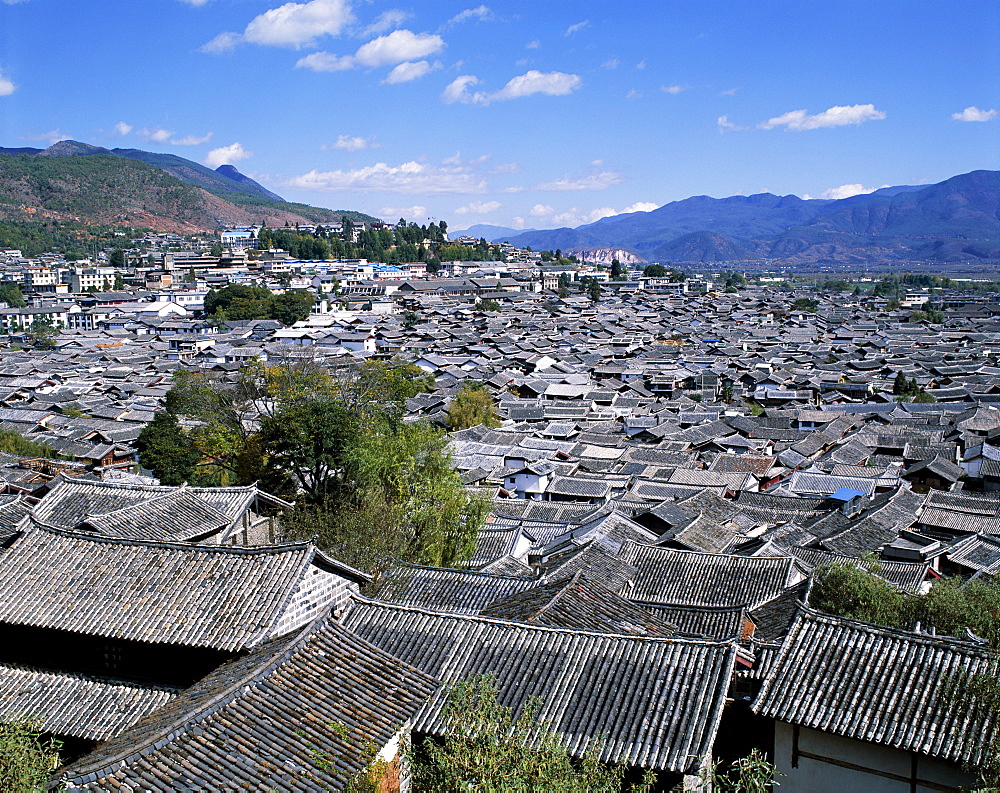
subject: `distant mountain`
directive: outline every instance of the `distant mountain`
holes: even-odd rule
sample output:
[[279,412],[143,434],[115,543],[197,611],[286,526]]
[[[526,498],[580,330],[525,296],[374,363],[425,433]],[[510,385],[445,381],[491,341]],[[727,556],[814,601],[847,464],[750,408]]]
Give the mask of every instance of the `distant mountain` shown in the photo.
[[476,224],[464,230],[453,230],[449,229],[449,237],[455,239],[461,236],[471,236],[479,239],[484,238],[489,242],[502,242],[510,239],[518,235],[535,230],[515,229],[507,227],[485,224]]
[[839,200],[824,200],[762,194],[717,199],[700,196],[673,202],[652,211],[613,216],[584,226],[522,233],[510,239],[513,244],[541,249],[597,247],[621,247],[654,262],[722,262],[771,257],[793,263],[824,262],[863,262],[878,259],[990,259],[1000,257],[1000,172],[974,171],[931,186],[895,186]]
[[215,172],[227,179],[247,187],[266,198],[278,201],[285,201],[282,197],[268,190],[251,178],[241,173],[232,165],[228,164],[224,164],[215,169]]
[[287,202],[228,164],[214,170],[177,156],[130,149],[107,149],[67,139],[45,149],[23,148],[0,148],[0,219],[65,219],[91,224],[115,223],[166,231],[212,231],[222,226],[265,223],[277,226],[336,221],[345,216],[356,222],[371,222],[377,219],[355,211],[325,209]]
[[155,153],[134,149],[117,149],[109,150],[110,154],[146,162],[155,166],[183,182],[197,186],[217,194],[232,193],[243,193],[274,201],[284,201],[281,197],[267,190],[256,182],[242,174],[233,165],[224,165],[215,171],[197,163],[169,153]]

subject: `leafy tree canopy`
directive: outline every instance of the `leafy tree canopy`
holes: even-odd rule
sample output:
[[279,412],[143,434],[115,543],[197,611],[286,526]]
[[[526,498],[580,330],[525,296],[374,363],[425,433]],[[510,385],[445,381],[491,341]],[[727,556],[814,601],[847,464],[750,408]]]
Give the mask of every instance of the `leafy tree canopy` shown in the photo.
[[482,383],[466,380],[457,394],[453,399],[448,409],[447,419],[449,427],[453,430],[460,430],[479,425],[494,428],[500,427],[502,423],[492,396]]

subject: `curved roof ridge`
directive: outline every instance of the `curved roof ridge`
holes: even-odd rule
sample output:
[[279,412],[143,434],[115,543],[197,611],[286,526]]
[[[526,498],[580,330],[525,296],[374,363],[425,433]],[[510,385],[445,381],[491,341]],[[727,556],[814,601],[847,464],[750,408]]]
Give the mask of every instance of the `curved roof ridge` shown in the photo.
[[[530,624],[475,614],[463,614],[451,612],[434,611],[424,608],[368,598],[362,595],[351,595],[356,603],[355,607],[368,605],[421,614],[428,617],[454,619],[469,622],[484,622],[501,625],[513,629],[542,631],[579,636],[591,636],[603,639],[620,638],[636,641],[667,642],[678,642],[717,647],[735,645],[737,639],[716,640],[700,639],[674,636],[670,637],[640,636],[633,634],[618,634]],[[345,619],[350,620],[349,614]]]
[[149,540],[108,536],[61,528],[43,522],[32,514],[31,519],[32,525],[25,531],[38,530],[73,539],[120,545],[130,545],[175,550],[201,552],[220,552],[236,555],[270,555],[293,551],[317,550],[313,540],[293,541],[268,545],[248,546],[201,544],[192,544],[188,542],[160,540]]

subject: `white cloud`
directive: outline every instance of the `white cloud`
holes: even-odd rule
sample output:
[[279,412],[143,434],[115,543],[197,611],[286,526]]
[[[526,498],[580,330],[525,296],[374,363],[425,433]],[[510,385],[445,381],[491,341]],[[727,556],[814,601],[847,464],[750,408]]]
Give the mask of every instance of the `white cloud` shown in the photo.
[[[143,128],[137,132],[138,136],[145,140],[155,143],[179,146],[191,146],[204,144],[213,137],[212,131],[202,136],[189,135],[181,138],[175,138],[175,132],[161,128]],[[132,127],[121,122],[115,127],[119,134],[124,135],[131,131]]]
[[211,168],[216,168],[224,164],[232,164],[252,157],[252,152],[247,151],[238,141],[230,145],[214,149],[208,152],[202,163]]
[[566,175],[553,181],[536,185],[531,189],[547,191],[600,191],[621,183],[626,180],[623,175],[610,171],[604,171],[576,178]]
[[198,49],[200,52],[208,54],[220,54],[234,49],[241,40],[240,34],[233,32],[224,32],[219,34]]
[[622,210],[618,210],[606,206],[588,210],[575,207],[559,212],[548,205],[536,204],[527,212],[530,217],[538,219],[545,219],[552,224],[564,226],[577,226],[595,222],[603,218],[621,214],[641,211],[646,212],[656,209],[658,205],[651,202],[638,202]]
[[18,3],[26,1],[24,0],[0,0],[1,1],[5,4],[10,5],[18,4]]
[[209,0],[180,0],[192,6],[199,7],[205,5]]
[[729,121],[728,115],[722,115],[718,117],[716,122],[720,132],[728,130],[733,131],[745,130],[747,127],[738,125]]
[[337,36],[354,19],[348,0],[311,0],[304,3],[289,2],[263,13],[251,20],[244,31],[243,38],[249,42],[263,45],[299,47],[307,45],[319,37],[326,35]]
[[506,163],[500,163],[493,167],[489,172],[492,174],[513,174],[520,173],[523,169],[519,163],[515,162],[510,162]]
[[361,36],[366,37],[382,33],[386,31],[396,28],[412,16],[410,13],[397,9],[391,9],[382,13],[366,28],[362,32]]
[[422,218],[427,216],[427,207],[420,205],[412,205],[414,206],[397,208],[391,207],[384,207],[379,210],[379,214],[385,221],[394,222],[400,218],[405,218],[412,221],[415,218]]
[[16,86],[13,81],[8,78],[0,70],[0,96],[6,96],[11,94],[16,90]]
[[425,57],[440,52],[445,46],[442,37],[432,34],[416,34],[408,30],[397,30],[385,36],[379,37],[361,46],[355,54],[354,58],[361,65],[371,67],[390,65]]
[[642,60],[636,64],[635,68],[638,70],[645,70],[647,66],[647,61],[644,59]]
[[783,126],[790,130],[797,131],[811,130],[823,128],[850,125],[857,125],[869,120],[881,120],[886,118],[886,114],[876,109],[872,103],[863,105],[835,106],[815,115],[809,115],[805,109],[791,111],[780,116],[774,117],[758,125],[759,129],[772,129],[779,126]]
[[175,133],[171,131],[161,128],[151,129],[147,128],[143,128],[136,133],[145,140],[157,143],[167,143]]
[[603,207],[591,210],[582,210],[574,207],[564,212],[555,215],[550,219],[554,223],[563,226],[569,226],[573,227],[595,222],[600,219],[618,214],[612,207]]
[[462,215],[472,214],[479,215],[485,215],[496,211],[501,208],[502,204],[496,201],[481,202],[479,201],[474,201],[466,205],[453,210],[455,214]]
[[583,20],[583,21],[570,25],[566,30],[564,34],[566,36],[570,36],[590,26],[589,20]]
[[340,135],[333,144],[320,146],[322,150],[330,149],[341,150],[351,152],[380,147],[381,145],[376,142],[374,138],[367,138],[356,136]]
[[441,68],[441,63],[439,62],[432,64],[425,60],[413,62],[406,62],[399,64],[391,70],[383,82],[387,84],[398,84],[408,82],[422,77],[430,72]]
[[307,68],[317,72],[332,72],[348,70],[353,68],[355,64],[354,60],[352,56],[339,56],[326,52],[315,52],[296,61],[295,68]]
[[634,89],[629,89],[626,94],[625,98],[629,100],[640,99],[644,97],[644,93],[642,90]]
[[879,187],[866,187],[861,184],[846,184],[831,188],[815,196],[803,195],[803,198],[807,200],[814,198],[823,199],[841,199],[859,195],[870,194],[881,188],[888,187],[888,185],[883,185]]
[[492,93],[468,91],[471,86],[478,85],[481,81],[473,75],[461,75],[446,87],[441,97],[445,103],[481,104],[486,105],[496,101],[504,101],[539,94],[554,96],[566,95],[580,88],[584,82],[579,75],[556,72],[543,73],[537,70],[530,70],[524,74],[514,77],[500,90]]
[[120,121],[114,125],[114,129],[117,134],[121,136],[126,136],[132,131],[133,127],[125,122],[124,121]]
[[524,74],[514,77],[500,91],[493,95],[494,100],[505,100],[523,97],[535,94],[555,95],[566,95],[582,87],[582,78],[578,75],[559,72],[550,72],[544,73],[537,70],[530,70]]
[[601,64],[602,68],[606,69],[611,70],[617,69],[620,64],[620,60],[617,58],[610,58]]
[[290,180],[285,185],[298,189],[322,191],[385,192],[408,194],[483,193],[486,188],[486,180],[481,176],[472,172],[466,167],[441,167],[410,161],[395,166],[382,162],[356,169],[321,172],[314,170]]
[[970,106],[960,112],[952,114],[951,118],[958,121],[969,122],[987,122],[994,118],[997,114],[996,109],[982,110],[974,106]]
[[50,131],[32,135],[24,136],[23,139],[30,141],[46,142],[51,145],[60,141],[73,139],[72,135],[57,128]]
[[482,82],[474,75],[461,75],[447,85],[441,95],[442,101],[448,105],[456,102],[468,104],[484,104],[488,103],[487,95],[483,92],[470,93],[469,88]]
[[[302,58],[295,64],[295,68],[307,68],[319,72],[331,72],[347,70],[359,66],[372,68],[412,61],[441,51],[445,45],[442,37],[432,34],[416,34],[408,30],[397,30],[387,35],[376,38],[359,47],[354,55],[339,56],[324,52],[316,52]],[[431,70],[431,64],[424,62],[424,67],[411,65],[385,81],[392,83],[415,79]]]
[[678,84],[672,84],[670,85],[665,85],[661,86],[661,91],[672,95],[676,95],[686,90],[687,90],[687,86],[683,86]]
[[482,22],[491,21],[495,18],[491,9],[485,5],[480,5],[476,7],[463,10],[450,19],[446,24],[452,25],[474,20]]
[[733,96],[738,92],[739,88],[733,88],[727,89],[720,92],[720,95],[725,96]]
[[526,49],[537,49],[541,48],[541,43],[538,39],[528,42],[525,46]]
[[212,138],[214,133],[209,132],[202,136],[196,136],[190,135],[177,139],[173,139],[168,142],[172,145],[179,146],[191,146],[200,145],[208,142]]

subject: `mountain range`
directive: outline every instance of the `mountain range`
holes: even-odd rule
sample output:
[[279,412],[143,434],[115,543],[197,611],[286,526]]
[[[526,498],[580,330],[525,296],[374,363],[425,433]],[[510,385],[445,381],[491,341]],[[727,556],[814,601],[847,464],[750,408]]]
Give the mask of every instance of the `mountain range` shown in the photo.
[[87,225],[117,224],[183,233],[215,230],[224,226],[266,223],[271,226],[336,221],[345,216],[356,222],[376,220],[371,216],[351,210],[332,210],[286,201],[227,163],[214,170],[176,155],[131,149],[108,149],[65,139],[45,149],[0,147],[0,220],[55,220],[80,222]]
[[839,200],[803,199],[793,195],[778,196],[767,193],[721,198],[698,196],[669,203],[655,210],[613,216],[576,228],[507,232],[486,236],[490,241],[508,241],[517,246],[571,252],[583,249],[619,248],[629,250],[645,260],[669,263],[708,263],[774,259],[788,263],[860,263],[879,260],[919,260],[964,261],[1000,259],[1000,172],[979,170],[930,185],[889,187]]

